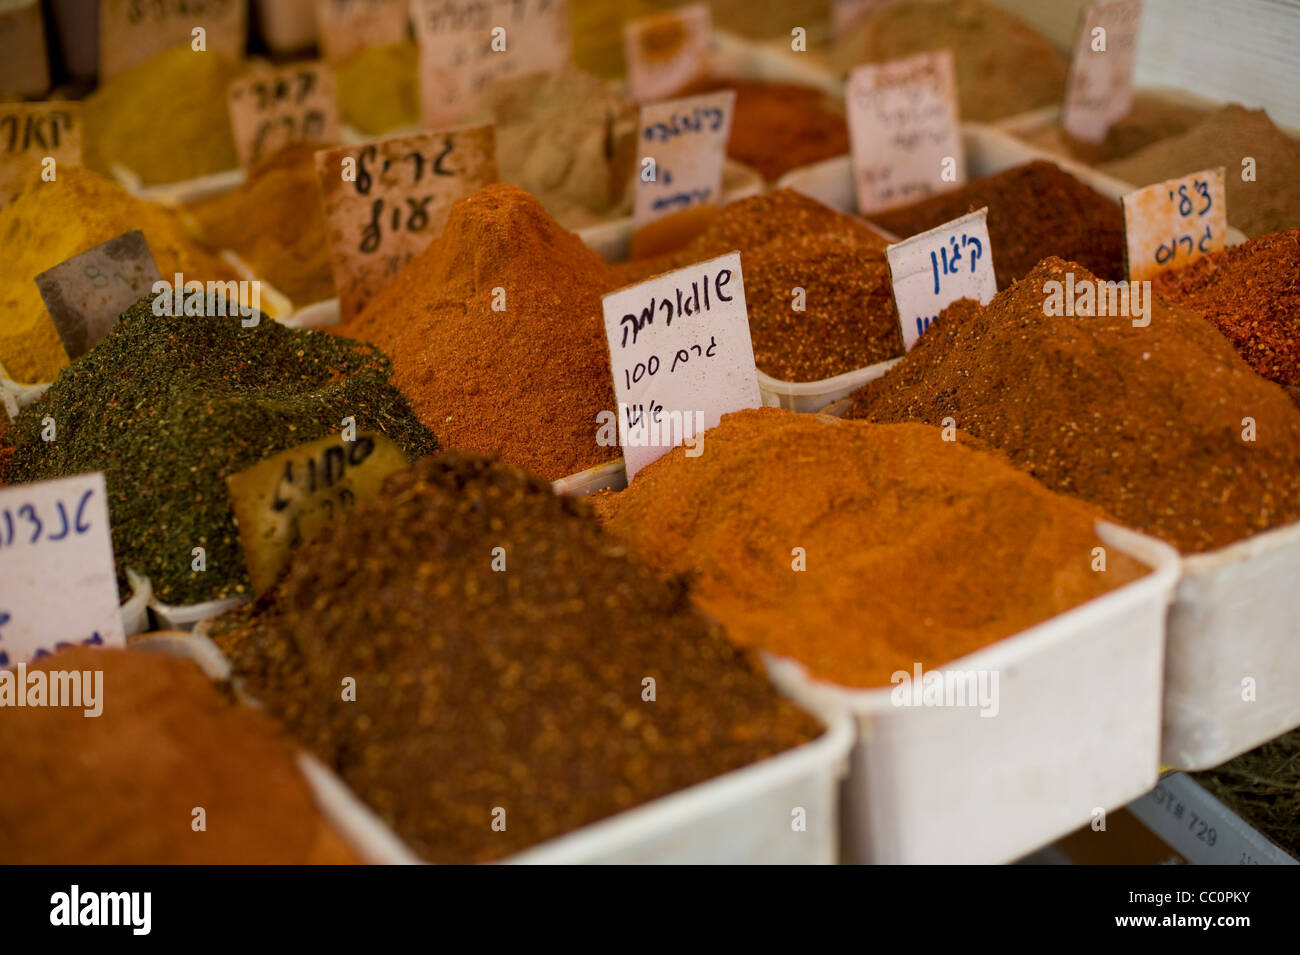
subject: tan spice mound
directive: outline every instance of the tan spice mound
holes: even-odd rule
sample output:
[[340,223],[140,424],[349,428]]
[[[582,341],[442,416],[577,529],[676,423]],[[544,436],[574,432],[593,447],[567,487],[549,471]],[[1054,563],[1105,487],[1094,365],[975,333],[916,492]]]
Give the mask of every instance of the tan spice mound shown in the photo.
[[[27,665],[27,672],[102,670],[102,714],[88,719],[82,707],[6,707],[0,722],[0,755],[9,783],[0,788],[0,818],[12,822],[0,843],[0,863],[22,865],[333,864],[359,861],[319,814],[293,757],[297,748],[268,716],[224,698],[193,662],[142,652],[73,647]],[[206,832],[192,829],[195,807],[206,810]]]
[[1204,118],[1208,111],[1204,106],[1181,102],[1155,91],[1140,90],[1135,92],[1131,111],[1112,125],[1102,143],[1091,143],[1075,139],[1066,132],[1059,122],[1036,129],[1022,137],[1026,142],[1055,154],[1073,158],[1094,165],[1124,158],[1159,141],[1182,134]]
[[[938,667],[1145,575],[1145,567],[1111,548],[1105,573],[1091,570],[1098,509],[1051,493],[996,455],[943,439],[939,429],[916,425],[881,426],[765,408],[728,414],[704,438],[704,454],[690,459],[678,448],[639,473],[628,490],[596,501],[609,527],[631,550],[662,572],[691,574],[693,597],[700,608],[721,621],[736,641],[805,662],[814,676],[847,686],[885,686],[895,671]],[[806,570],[794,570],[795,548],[803,548]]]
[[[454,203],[444,232],[422,253],[409,262],[393,282],[370,301],[362,313],[341,329],[344,334],[373,342],[393,359],[396,381],[417,414],[447,446],[493,454],[554,480],[619,457],[619,448],[597,445],[598,412],[616,409],[600,298],[620,284],[609,267],[574,234],[555,224],[535,197],[513,186],[496,183]],[[492,310],[495,288],[505,289],[505,311]]]
[[[1044,314],[1044,283],[1073,273],[1076,285],[1096,279],[1079,265],[1048,257],[1023,280],[997,294],[985,309],[966,299],[947,308],[902,361],[881,379],[857,391],[848,417],[884,422],[917,421],[938,424],[951,415],[959,428],[997,448],[1049,488],[1089,500],[1127,524],[1170,542],[1186,554],[1211,550],[1300,518],[1300,413],[1282,389],[1258,376],[1214,327],[1192,311],[1155,299],[1148,328],[1133,327],[1130,317],[1049,317]],[[1244,440],[1245,418],[1255,419],[1255,441]]]

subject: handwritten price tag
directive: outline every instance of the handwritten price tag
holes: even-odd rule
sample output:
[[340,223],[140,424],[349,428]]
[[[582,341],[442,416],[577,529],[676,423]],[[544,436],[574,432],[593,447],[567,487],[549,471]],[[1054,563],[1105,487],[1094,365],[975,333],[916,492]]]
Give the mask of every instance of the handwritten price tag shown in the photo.
[[1133,78],[1143,0],[1116,0],[1090,6],[1082,14],[1063,107],[1063,126],[1070,135],[1086,142],[1099,143],[1104,140],[1112,124],[1130,111],[1133,99]]
[[707,74],[712,27],[710,10],[707,4],[699,3],[661,14],[631,21],[624,25],[624,41],[628,83],[633,99],[642,103],[665,99],[672,96]]
[[336,80],[329,67],[321,63],[303,63],[280,69],[264,71],[233,81],[228,88],[228,107],[232,129],[242,166],[249,167],[293,142],[308,141],[331,143],[340,140]]
[[102,82],[165,50],[182,44],[193,48],[195,30],[202,27],[206,52],[215,52],[235,61],[242,58],[247,38],[248,0],[99,0],[99,74]]
[[906,349],[910,349],[946,306],[962,298],[974,299],[983,305],[988,304],[997,291],[986,220],[988,208],[984,208],[888,247],[887,251],[892,283]]
[[337,64],[368,48],[397,44],[406,39],[409,7],[409,0],[317,0],[314,9],[318,40],[324,59],[331,64]]
[[640,155],[655,160],[655,181],[647,181],[639,174],[636,182],[634,217],[637,226],[692,206],[720,201],[726,152],[734,112],[735,90],[723,91],[646,105],[641,108],[639,125]]
[[941,50],[882,63],[861,66],[852,71],[846,85],[846,105],[859,210],[865,214],[919,199],[965,182],[965,163],[959,127],[952,51]]
[[149,294],[161,276],[143,233],[133,229],[37,275],[35,280],[69,357],[75,359],[86,353],[109,331],[119,315],[142,297]]
[[348,513],[357,502],[374,496],[388,475],[409,465],[404,453],[382,434],[358,433],[351,442],[336,434],[278,453],[226,479],[254,592],[260,594],[276,581],[297,545],[318,535],[324,527]]
[[1220,167],[1149,186],[1123,196],[1121,200],[1124,218],[1129,281],[1144,281],[1165,270],[1185,267],[1207,254],[1225,248],[1227,227],[1224,168]]
[[40,2],[30,1],[16,6],[0,4],[0,94],[31,96],[43,94],[50,87],[50,74],[46,48],[46,40]]
[[572,46],[568,0],[413,0],[412,11],[419,48],[420,95],[423,126],[435,128],[465,119],[472,112],[486,86],[497,78],[556,71],[569,60]]
[[391,281],[410,259],[422,251],[441,231],[454,201],[498,179],[492,126],[478,126],[371,141],[367,143],[316,152],[315,159],[328,226],[333,276],[339,291],[341,316],[344,322],[361,310],[372,296]]
[[604,296],[602,301],[618,408],[619,432],[629,479],[674,446],[695,443],[704,431],[717,425],[724,413],[761,406],[738,251],[702,263],[668,273]]
[[8,204],[18,192],[48,168],[47,159],[54,159],[52,173],[56,178],[59,165],[79,165],[82,160],[82,108],[80,103],[50,101],[35,103],[0,104],[0,209]]
[[0,668],[42,656],[64,646],[79,644],[125,646],[125,637],[121,621],[103,473],[90,474],[0,489],[0,623]]

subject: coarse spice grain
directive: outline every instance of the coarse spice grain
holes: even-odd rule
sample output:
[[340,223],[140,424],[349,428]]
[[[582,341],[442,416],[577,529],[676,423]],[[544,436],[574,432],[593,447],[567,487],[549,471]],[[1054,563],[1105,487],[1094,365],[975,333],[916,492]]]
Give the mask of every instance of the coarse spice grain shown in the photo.
[[[165,604],[186,604],[251,593],[225,478],[277,452],[342,430],[344,417],[353,417],[358,431],[381,431],[412,457],[433,452],[437,443],[390,381],[391,363],[376,347],[320,332],[295,330],[264,317],[256,327],[243,328],[240,318],[157,316],[145,298],[123,313],[105,339],[61,372],[44,396],[23,410],[5,439],[14,452],[4,462],[3,482],[17,484],[94,471],[104,471],[120,591],[126,593],[125,571],[128,567],[151,579],[154,595]],[[54,418],[58,440],[42,441],[43,418]],[[206,570],[193,570],[195,547],[205,548]]]
[[[319,813],[295,761],[295,745],[272,719],[221,694],[193,662],[144,652],[77,647],[27,664],[28,679],[39,670],[51,681],[56,672],[102,672],[102,714],[87,719],[83,708],[54,706],[7,707],[0,722],[0,756],[10,783],[0,788],[0,818],[10,823],[0,844],[0,862],[9,865],[347,864],[359,861]],[[195,806],[205,809],[207,832],[193,830]]]
[[1195,780],[1257,830],[1296,857],[1300,857],[1300,730],[1293,730],[1214,769],[1195,774]]
[[[396,381],[419,416],[447,446],[493,454],[554,480],[619,457],[619,448],[597,445],[598,413],[616,410],[600,297],[620,284],[608,266],[575,235],[553,222],[536,198],[513,186],[496,183],[454,203],[445,230],[343,329],[344,333],[377,343],[393,359]],[[496,288],[504,291],[504,310],[493,309]]]
[[993,263],[999,289],[1008,287],[1013,281],[1026,276],[1043,257],[1056,256],[1082,264],[1099,277],[1114,281],[1125,279],[1123,214],[1119,205],[1047,161],[1036,161],[972,181],[961,187],[912,204],[870,215],[875,224],[903,238],[929,230],[985,206]]
[[1185,132],[1206,116],[1209,111],[1205,106],[1181,102],[1156,92],[1140,90],[1135,92],[1132,109],[1110,127],[1102,143],[1091,143],[1071,137],[1058,122],[1038,128],[1021,136],[1027,143],[1053,153],[1094,165],[1125,158],[1154,143]]
[[[1044,282],[1065,282],[1072,271],[1076,287],[1096,279],[1081,266],[1049,257],[1022,281],[998,293],[985,309],[966,299],[950,305],[895,368],[855,393],[847,417],[883,422],[918,421],[938,425],[951,416],[959,429],[986,441],[1053,490],[1085,498],[1127,524],[1169,542],[1187,554],[1221,548],[1264,530],[1300,520],[1300,412],[1280,387],[1256,375],[1218,331],[1194,312],[1154,298],[1147,327],[1134,327],[1130,317],[1046,316]],[[1247,417],[1254,420],[1253,440],[1247,440]]]
[[1300,228],[1259,237],[1211,254],[1183,269],[1163,272],[1153,280],[1153,292],[1206,317],[1234,344],[1244,359],[1261,375],[1287,388],[1290,394],[1300,402]]
[[1105,573],[1092,570],[1097,508],[1048,491],[997,455],[943,439],[939,429],[918,425],[870,425],[764,407],[725,415],[719,426],[705,433],[705,453],[693,459],[677,448],[640,472],[627,491],[597,497],[598,510],[630,550],[664,573],[691,575],[693,600],[741,643],[804,662],[814,677],[853,687],[887,686],[895,671],[911,672],[917,661],[930,670],[1050,618],[1145,574],[1145,567],[1112,549]]
[[[691,609],[681,581],[661,582],[602,530],[584,502],[554,495],[548,484],[525,471],[448,451],[389,477],[381,497],[359,503],[355,512],[311,543],[278,586],[257,603],[217,622],[216,639],[229,655],[241,685],[333,769],[426,860],[447,863],[490,862],[669,793],[779,753],[820,735],[818,725],[773,690],[756,659],[727,640],[719,628]],[[356,701],[339,701],[343,677],[356,679]],[[505,809],[507,826],[492,829],[495,808]],[[499,547],[507,570],[496,572],[493,549]],[[647,678],[653,679],[654,701],[646,701]]]

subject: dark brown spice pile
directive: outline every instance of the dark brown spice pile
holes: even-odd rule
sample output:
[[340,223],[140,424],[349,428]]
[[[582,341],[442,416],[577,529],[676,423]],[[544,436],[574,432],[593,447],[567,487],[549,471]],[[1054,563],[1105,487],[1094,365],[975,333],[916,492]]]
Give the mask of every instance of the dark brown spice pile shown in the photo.
[[1152,281],[1154,292],[1195,311],[1210,320],[1236,346],[1240,354],[1259,374],[1288,388],[1293,397],[1300,398],[1300,228],[1256,238],[1202,258],[1184,269],[1165,272]]
[[[772,690],[755,659],[692,609],[681,582],[663,582],[602,531],[586,503],[556,496],[542,479],[482,458],[449,451],[390,477],[381,498],[361,503],[350,517],[310,544],[279,585],[250,609],[220,621],[218,637],[246,688],[325,761],[425,859],[451,863],[490,861],[807,741],[820,733],[815,723]],[[356,702],[341,702],[342,680],[356,678]],[[493,809],[506,809],[506,831],[493,831]],[[656,701],[643,701],[643,679],[654,678]],[[492,569],[496,547],[504,548],[505,571]]]
[[[795,191],[778,190],[725,205],[698,238],[674,253],[615,266],[615,270],[626,283],[739,249],[756,366],[779,380],[802,382],[821,380],[902,355],[903,348],[883,240],[859,220],[841,214]],[[804,311],[795,310],[794,288],[804,289]]]
[[[1129,317],[1049,317],[1044,314],[1044,282],[1063,281],[1072,270],[1076,285],[1096,279],[1081,267],[1052,257],[983,308],[968,299],[952,304],[891,372],[855,393],[848,416],[882,422],[920,421],[938,425],[951,415],[958,428],[991,444],[1052,489],[1089,500],[1127,524],[1164,539],[1188,553],[1211,550],[1300,518],[1300,413],[1282,389],[1256,375],[1215,328],[1191,311],[1156,300],[1149,327],[1134,327]],[[1247,417],[1255,419],[1255,441],[1243,440]]]
[[1115,281],[1125,279],[1124,228],[1120,206],[1047,161],[1036,161],[970,182],[961,188],[924,199],[916,203],[872,215],[871,221],[903,238],[928,230],[985,206],[994,267],[1000,290],[1028,274],[1041,259],[1054,255],[1080,264],[1099,277]]
[[1283,735],[1212,770],[1196,774],[1194,779],[1260,832],[1295,856],[1300,856],[1300,728]]

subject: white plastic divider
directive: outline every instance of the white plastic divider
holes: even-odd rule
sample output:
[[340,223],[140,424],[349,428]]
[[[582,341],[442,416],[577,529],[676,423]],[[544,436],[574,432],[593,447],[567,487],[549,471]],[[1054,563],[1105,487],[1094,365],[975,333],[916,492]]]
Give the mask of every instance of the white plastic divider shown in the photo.
[[152,597],[152,589],[150,580],[128,568],[125,573],[132,592],[126,601],[120,604],[119,611],[122,621],[125,636],[130,637],[140,634],[149,629],[148,605]]
[[119,185],[138,198],[172,207],[180,206],[230,191],[246,182],[246,170],[238,168],[168,184],[146,185],[135,172],[117,163],[112,163],[110,167],[113,177]]
[[201,622],[220,615],[245,603],[246,597],[232,597],[186,605],[166,605],[155,597],[151,597],[148,605],[159,630],[189,631]]
[[627,487],[625,461],[621,457],[617,460],[596,466],[552,482],[552,488],[556,494],[583,497],[601,490],[621,491]]
[[852,689],[813,679],[800,662],[769,658],[769,674],[788,695],[825,719],[852,715],[859,730],[843,799],[845,861],[868,863],[1000,863],[1014,860],[1090,822],[1096,810],[1110,811],[1151,790],[1159,773],[1161,691],[1166,610],[1178,578],[1179,555],[1164,542],[1100,521],[1096,528],[1103,543],[1153,568],[1150,574],[1027,630],[943,666],[941,670],[998,673],[997,716],[985,718],[976,707],[897,707],[891,697],[894,688]]
[[763,405],[780,407],[802,413],[820,412],[828,405],[849,395],[864,385],[881,377],[894,365],[901,361],[901,357],[875,364],[830,378],[806,383],[785,381],[774,378],[758,370],[757,375]]

